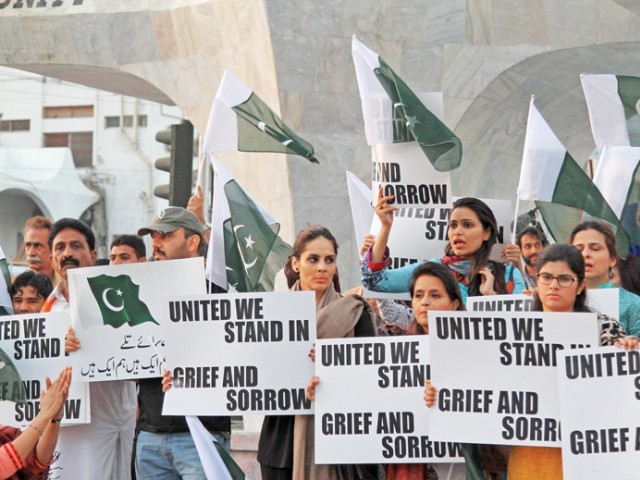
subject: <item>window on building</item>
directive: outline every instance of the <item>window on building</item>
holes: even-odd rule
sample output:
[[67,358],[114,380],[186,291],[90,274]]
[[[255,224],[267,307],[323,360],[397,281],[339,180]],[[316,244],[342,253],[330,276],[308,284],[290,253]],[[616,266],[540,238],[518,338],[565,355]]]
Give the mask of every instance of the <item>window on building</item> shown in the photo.
[[21,119],[19,120],[4,120],[0,121],[0,131],[8,132],[13,131],[30,131],[30,119]]
[[[120,116],[105,116],[105,128],[115,128],[120,127]],[[133,120],[134,116],[130,115],[126,115],[122,117],[123,127],[133,127]],[[147,127],[147,115],[138,115],[138,127]]]
[[120,126],[120,117],[118,116],[106,116],[105,119],[105,128],[116,128]]
[[48,133],[44,135],[45,147],[70,147],[76,167],[92,167],[93,139],[93,132],[65,132],[63,133]]
[[92,117],[94,114],[94,109],[93,105],[77,105],[75,106],[66,106],[44,107],[43,112],[43,118],[71,118]]

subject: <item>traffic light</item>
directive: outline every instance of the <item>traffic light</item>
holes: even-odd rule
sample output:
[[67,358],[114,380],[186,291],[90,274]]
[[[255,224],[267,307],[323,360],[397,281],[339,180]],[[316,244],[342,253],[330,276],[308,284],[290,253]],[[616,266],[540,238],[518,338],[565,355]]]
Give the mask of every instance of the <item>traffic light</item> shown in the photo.
[[193,169],[193,126],[190,122],[185,120],[180,124],[171,125],[170,128],[160,131],[156,135],[156,141],[168,145],[170,150],[170,156],[157,159],[155,163],[156,168],[170,173],[170,183],[156,186],[154,190],[154,196],[169,200],[169,205],[186,207],[191,194]]

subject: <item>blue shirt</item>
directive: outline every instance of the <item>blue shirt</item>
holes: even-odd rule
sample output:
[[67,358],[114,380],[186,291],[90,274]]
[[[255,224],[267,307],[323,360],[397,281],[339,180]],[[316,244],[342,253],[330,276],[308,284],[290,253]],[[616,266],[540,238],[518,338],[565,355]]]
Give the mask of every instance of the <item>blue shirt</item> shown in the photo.
[[[362,284],[368,289],[374,291],[394,293],[408,292],[412,274],[415,269],[424,262],[420,262],[412,264],[396,269],[391,269],[385,268],[378,271],[371,271],[365,259],[362,263],[361,269],[362,277]],[[526,286],[520,271],[511,264],[507,264],[505,271],[505,284],[512,279],[514,283],[514,287],[513,294],[517,294],[522,293]],[[468,286],[458,282],[462,296],[464,303],[469,295]],[[431,262],[442,263],[438,257],[427,261]]]
[[596,287],[598,288],[617,288],[619,292],[619,321],[625,330],[627,335],[630,335],[640,337],[640,297],[620,287],[617,287],[609,281]]

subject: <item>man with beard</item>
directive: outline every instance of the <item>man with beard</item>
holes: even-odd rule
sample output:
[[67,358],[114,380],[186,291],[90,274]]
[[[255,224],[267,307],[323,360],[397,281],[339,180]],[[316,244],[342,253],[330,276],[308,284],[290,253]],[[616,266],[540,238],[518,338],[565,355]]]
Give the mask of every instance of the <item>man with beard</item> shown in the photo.
[[[197,479],[206,477],[186,421],[185,416],[162,416],[163,396],[161,378],[139,380],[139,416],[137,424],[138,434],[136,448],[136,475],[139,480],[149,480],[159,478],[180,478]],[[206,254],[206,243],[203,237],[203,228],[195,215],[182,207],[168,207],[161,211],[150,226],[138,230],[138,235],[142,236],[150,234],[154,261],[161,261],[197,257]],[[228,447],[230,427],[230,417],[200,417],[201,422],[216,438],[223,446]],[[218,289],[215,293],[222,292]]]
[[[58,442],[58,449],[60,454],[53,467],[57,478],[64,480],[72,479],[125,480],[130,478],[130,457],[136,406],[135,390],[129,381],[115,381],[113,382],[95,382],[90,384],[91,424],[67,426],[61,430]],[[52,252],[53,269],[62,279],[46,301],[42,311],[48,312],[69,310],[68,270],[80,267],[91,267],[96,261],[95,236],[90,227],[81,221],[69,218],[64,218],[54,223],[49,236],[48,244]],[[78,349],[77,340],[71,331],[65,340],[65,350],[69,352]]]
[[54,279],[55,276],[51,260],[51,252],[48,242],[49,234],[52,227],[52,222],[48,218],[41,216],[36,216],[28,219],[23,230],[26,260],[29,268],[31,271],[44,274],[49,277],[52,284],[56,283]]
[[533,226],[529,226],[519,233],[516,240],[516,245],[506,245],[503,252],[508,261],[513,264],[522,271],[520,257],[524,262],[524,267],[523,276],[529,290],[536,289],[536,264],[541,252],[548,244],[546,239],[537,228]]

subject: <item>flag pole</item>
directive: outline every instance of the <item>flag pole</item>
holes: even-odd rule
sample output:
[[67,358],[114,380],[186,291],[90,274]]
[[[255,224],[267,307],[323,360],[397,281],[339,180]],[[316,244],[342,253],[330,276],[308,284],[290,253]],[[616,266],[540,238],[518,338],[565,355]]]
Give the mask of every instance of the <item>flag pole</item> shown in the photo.
[[516,243],[516,235],[517,225],[519,206],[520,199],[518,195],[516,197],[515,215],[514,216],[513,228],[511,234],[511,243],[514,244]]
[[[516,238],[517,222],[519,209],[519,205],[520,199],[518,194],[516,191],[516,202],[514,218],[512,234],[511,235],[511,243],[514,244],[516,243]],[[530,108],[535,99],[535,95],[533,93],[530,98]]]

